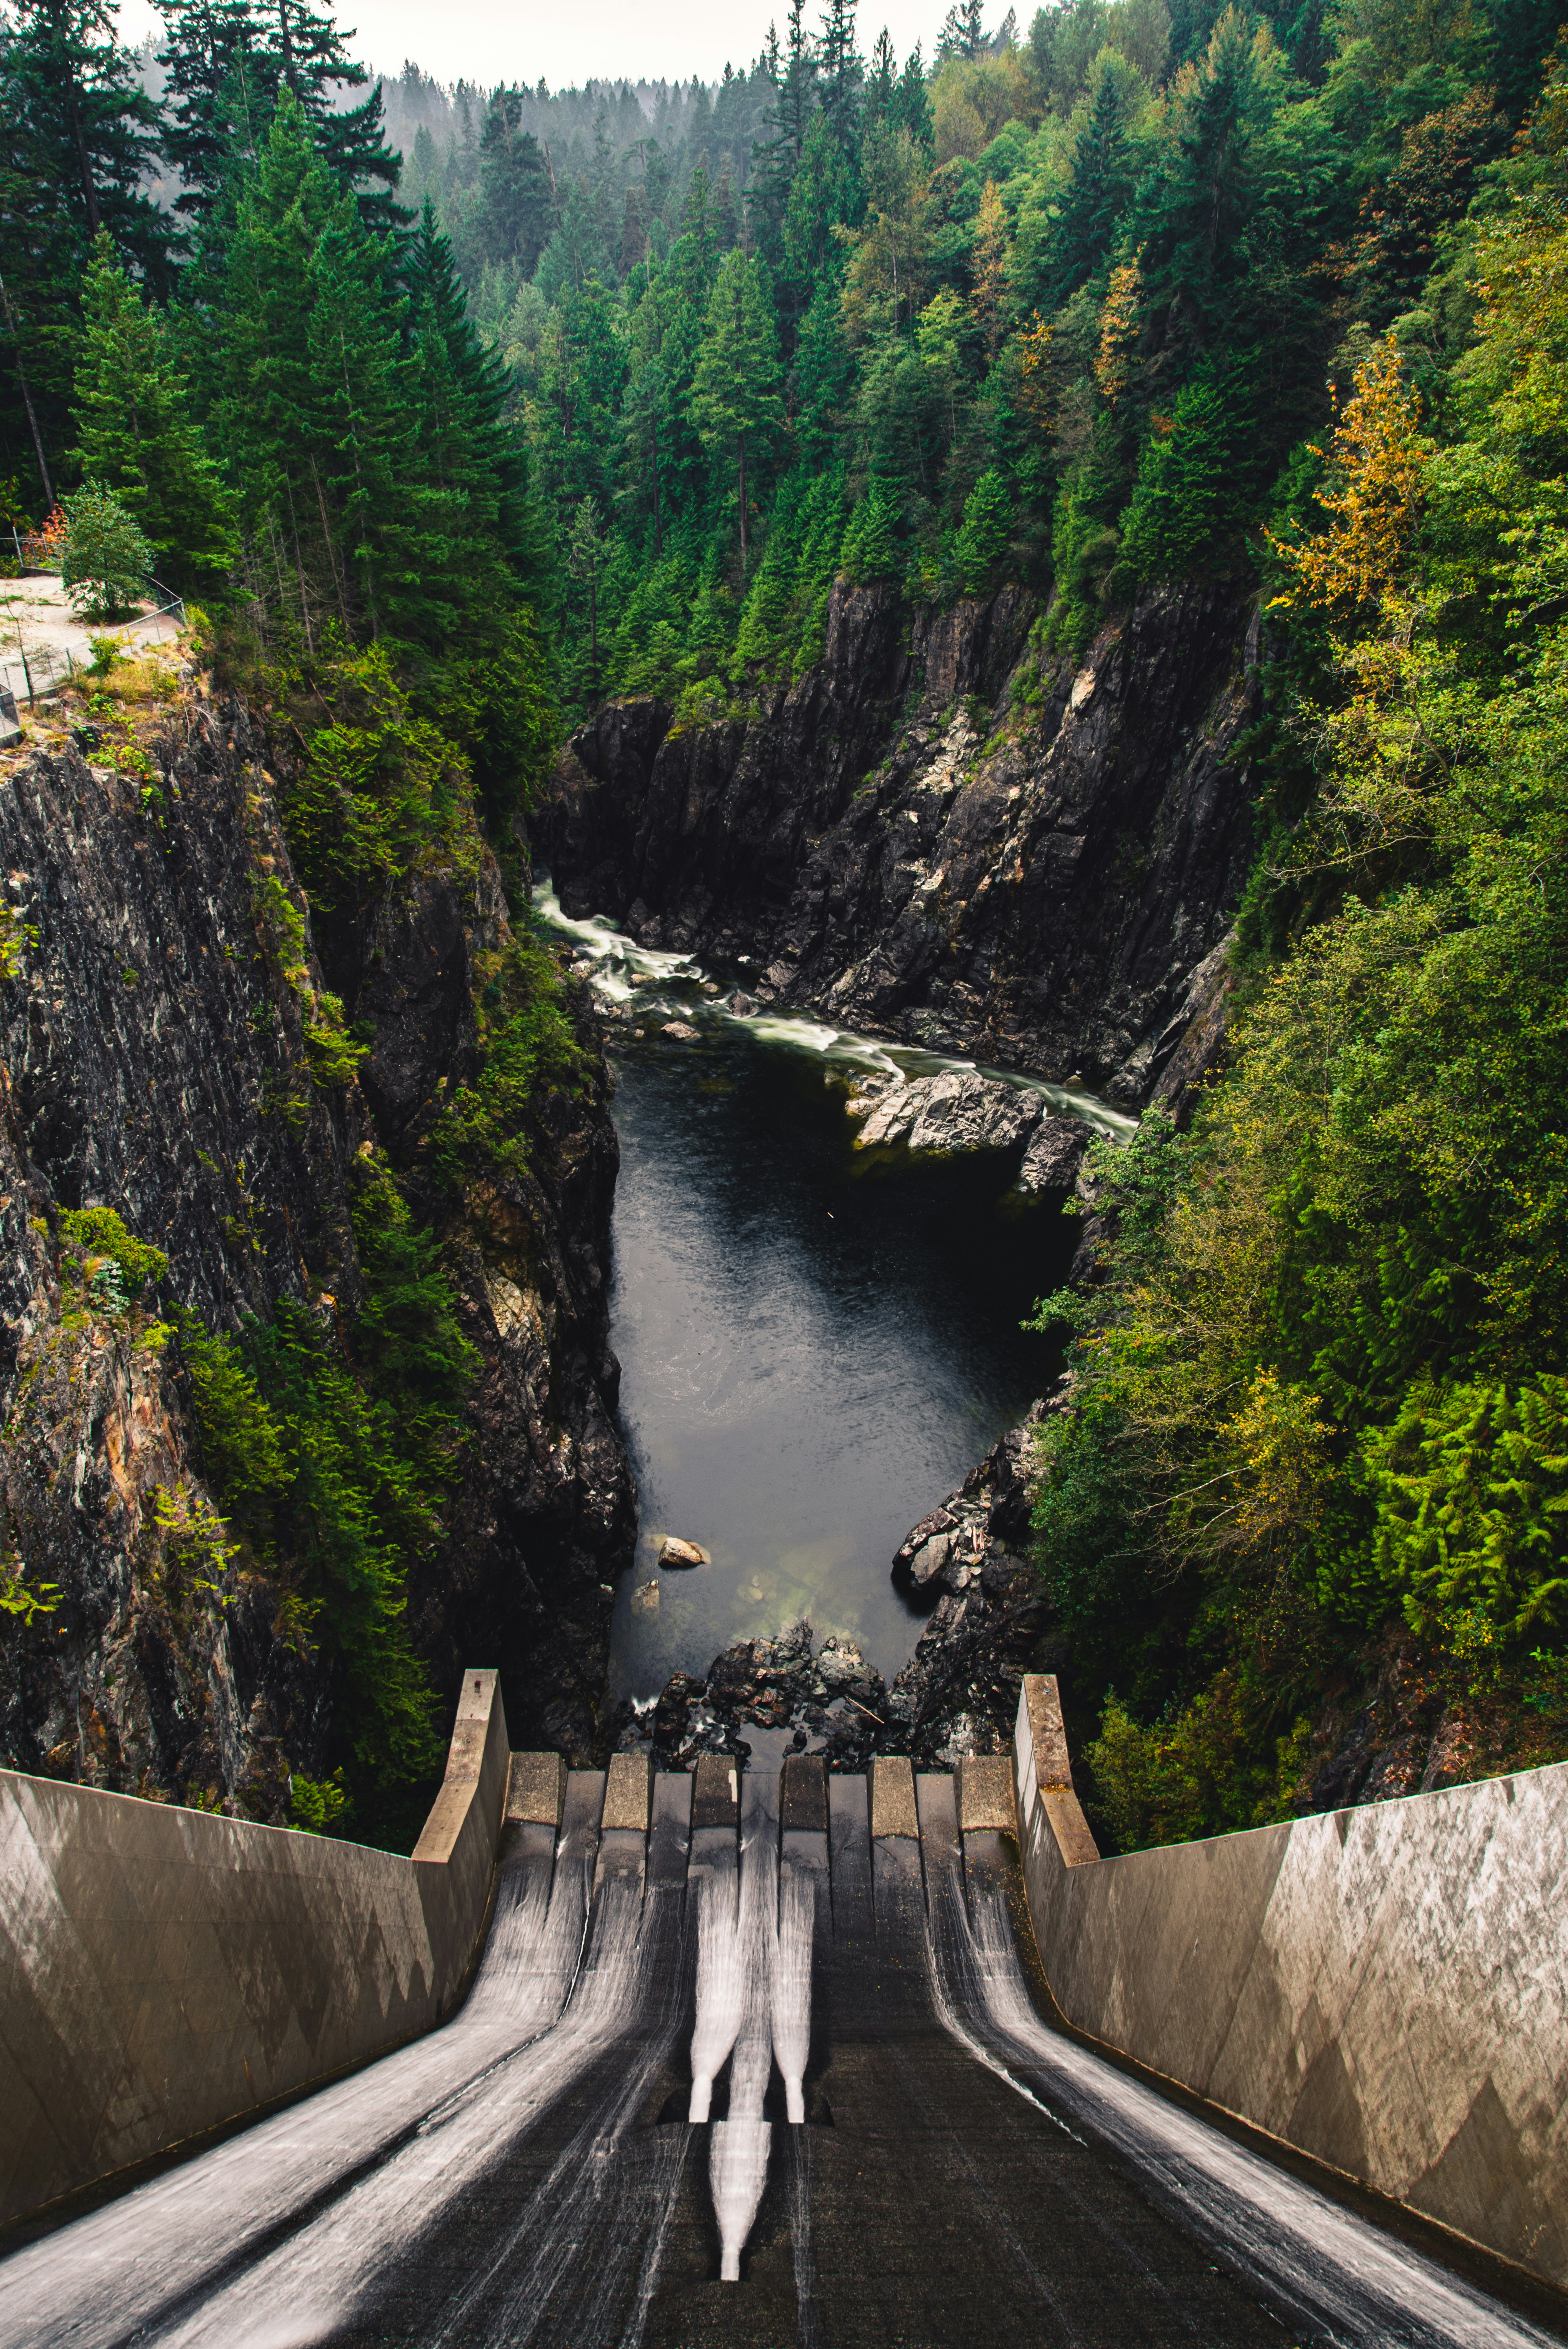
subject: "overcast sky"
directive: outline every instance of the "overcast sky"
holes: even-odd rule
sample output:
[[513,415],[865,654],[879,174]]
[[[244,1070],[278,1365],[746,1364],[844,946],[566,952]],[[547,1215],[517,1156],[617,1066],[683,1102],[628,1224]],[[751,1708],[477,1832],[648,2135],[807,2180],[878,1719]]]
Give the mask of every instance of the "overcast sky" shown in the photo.
[[[738,69],[762,49],[770,18],[783,24],[789,0],[686,0],[674,9],[649,5],[649,0],[598,0],[598,5],[562,6],[557,0],[449,0],[433,13],[427,0],[347,0],[335,10],[340,23],[355,27],[352,53],[393,75],[408,57],[442,82],[465,78],[487,86],[503,79],[536,84],[542,75],[553,89],[598,77],[717,79],[727,60]],[[863,0],[859,31],[862,48],[869,48],[884,21],[902,57],[920,40],[929,62],[946,0]],[[163,28],[152,0],[121,0],[121,36],[133,45]],[[1005,13],[1006,0],[985,12],[988,30]]]

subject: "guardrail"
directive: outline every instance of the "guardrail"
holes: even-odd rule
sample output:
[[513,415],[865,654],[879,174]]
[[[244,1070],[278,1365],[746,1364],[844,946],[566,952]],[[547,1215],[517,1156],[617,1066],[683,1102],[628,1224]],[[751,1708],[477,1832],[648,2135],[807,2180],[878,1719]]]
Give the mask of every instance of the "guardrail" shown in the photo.
[[[0,658],[0,687],[34,704],[38,697],[71,681],[87,665],[70,644],[26,647],[18,637],[15,655]],[[149,583],[170,600],[128,622],[106,627],[99,633],[117,636],[133,643],[156,643],[179,635],[186,621],[185,600],[155,580]]]

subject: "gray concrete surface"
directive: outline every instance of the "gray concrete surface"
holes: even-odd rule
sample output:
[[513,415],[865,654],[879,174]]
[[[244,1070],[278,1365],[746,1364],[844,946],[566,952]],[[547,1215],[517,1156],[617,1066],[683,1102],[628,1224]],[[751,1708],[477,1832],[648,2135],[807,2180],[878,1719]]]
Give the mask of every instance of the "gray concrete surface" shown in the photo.
[[1054,1679],[1026,1679],[1015,1733],[1015,1770],[1025,1881],[1040,1957],[1054,1998],[1071,2024],[1276,2137],[1562,2288],[1568,2284],[1568,1764],[1194,1843],[1099,1860],[1073,1789]]
[[466,1673],[443,1785],[412,1858],[73,1785],[0,1771],[0,2220],[16,2217],[385,2051],[435,2024],[462,1993],[483,1928],[510,1770],[505,1715],[493,1671]]

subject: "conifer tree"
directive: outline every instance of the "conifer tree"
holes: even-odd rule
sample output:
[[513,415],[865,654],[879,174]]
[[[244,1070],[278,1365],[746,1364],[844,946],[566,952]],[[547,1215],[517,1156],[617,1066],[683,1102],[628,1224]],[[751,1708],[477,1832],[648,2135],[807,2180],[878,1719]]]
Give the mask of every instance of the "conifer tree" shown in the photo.
[[1003,474],[993,467],[981,474],[966,502],[956,549],[957,562],[966,590],[972,595],[981,595],[993,585],[1006,554],[1016,503],[1016,495]]
[[324,231],[310,263],[308,340],[310,397],[306,415],[326,513],[337,521],[327,543],[336,542],[349,606],[366,614],[372,637],[387,629],[417,636],[426,631],[433,595],[418,556],[433,552],[412,508],[415,485],[412,385],[400,346],[397,317],[381,279],[382,256],[358,225],[350,200],[342,201]]
[[366,86],[367,68],[350,57],[333,18],[316,13],[299,0],[160,0],[168,35],[160,55],[173,110],[168,145],[185,184],[181,206],[199,214],[211,212],[235,156],[256,158],[282,91],[287,89],[312,130],[317,150],[342,192],[353,194],[365,224],[387,230],[407,217],[392,198],[401,162],[384,142],[379,85],[356,107],[339,105],[334,93]]
[[737,250],[727,255],[718,274],[705,325],[705,339],[694,385],[693,415],[706,444],[730,456],[736,468],[742,576],[747,573],[748,552],[748,455],[755,466],[782,426],[783,415],[776,321],[766,264]]
[[500,88],[494,92],[480,140],[480,176],[488,249],[493,257],[513,256],[525,276],[531,276],[555,224],[552,193],[538,139],[521,129],[522,94],[514,88]]
[[1127,127],[1127,98],[1119,76],[1107,71],[1099,79],[1090,113],[1073,145],[1071,178],[1060,198],[1047,257],[1038,289],[1041,307],[1052,311],[1100,269],[1113,248],[1119,223],[1132,195],[1135,172]]
[[183,585],[226,572],[238,552],[226,495],[192,413],[188,387],[174,357],[161,314],[143,301],[114,256],[107,233],[99,231],[84,287],[84,333],[75,377],[77,443],[70,454],[83,472],[111,487],[145,533],[164,580]]
[[114,12],[105,0],[17,0],[15,17],[0,20],[0,114],[5,119],[5,179],[15,173],[19,185],[5,188],[6,262],[15,281],[27,274],[10,242],[28,212],[27,192],[64,217],[79,264],[102,228],[154,285],[167,291],[172,281],[173,226],[145,191],[160,148],[159,110],[138,79],[135,61],[116,38]]

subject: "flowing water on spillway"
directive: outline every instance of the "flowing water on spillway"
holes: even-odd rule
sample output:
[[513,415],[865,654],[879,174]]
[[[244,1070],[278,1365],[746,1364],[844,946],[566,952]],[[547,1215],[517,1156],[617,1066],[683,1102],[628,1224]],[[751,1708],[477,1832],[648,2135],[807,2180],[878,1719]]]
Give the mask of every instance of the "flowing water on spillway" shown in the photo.
[[[703,972],[690,958],[645,950],[598,923],[568,921],[546,886],[537,894],[542,916],[575,947],[616,1021],[609,1038],[622,1157],[614,1216],[613,1342],[622,1364],[621,1412],[642,1495],[637,1567],[618,1591],[612,1661],[614,1692],[647,1701],[676,1668],[701,1675],[722,1648],[806,1617],[819,1636],[843,1634],[890,1680],[917,1640],[922,1622],[890,1583],[889,1562],[905,1533],[1019,1419],[1058,1365],[1051,1345],[1018,1327],[1038,1296],[1063,1279],[1078,1232],[1057,1201],[1026,1203],[1011,1189],[1017,1154],[943,1164],[855,1151],[843,1081],[858,1072],[919,1074],[973,1065],[882,1043],[801,1018],[737,1016],[702,990]],[[1122,1136],[1131,1124],[1084,1094],[1037,1084],[1053,1103]],[[676,1576],[656,1572],[657,1549],[669,1533],[704,1547],[713,1564]],[[695,1041],[665,1035],[676,1021],[698,1030]]]
[[57,2230],[0,2263],[0,2349],[371,2349],[371,2344],[506,2344],[506,2349],[965,2349],[977,2340],[1012,2349],[1549,2349],[1547,2333],[1055,2033],[1037,2011],[1013,1941],[1011,1850],[995,1834],[958,1835],[952,1779],[918,1780],[921,1836],[870,1837],[863,1778],[817,1780],[817,1826],[799,1827],[772,1773],[740,1778],[738,1822],[693,1827],[690,1777],[655,1780],[650,1834],[596,1830],[603,1776],[573,1775],[563,1830],[509,1829],[490,1940],[468,2003],[441,2031]]

